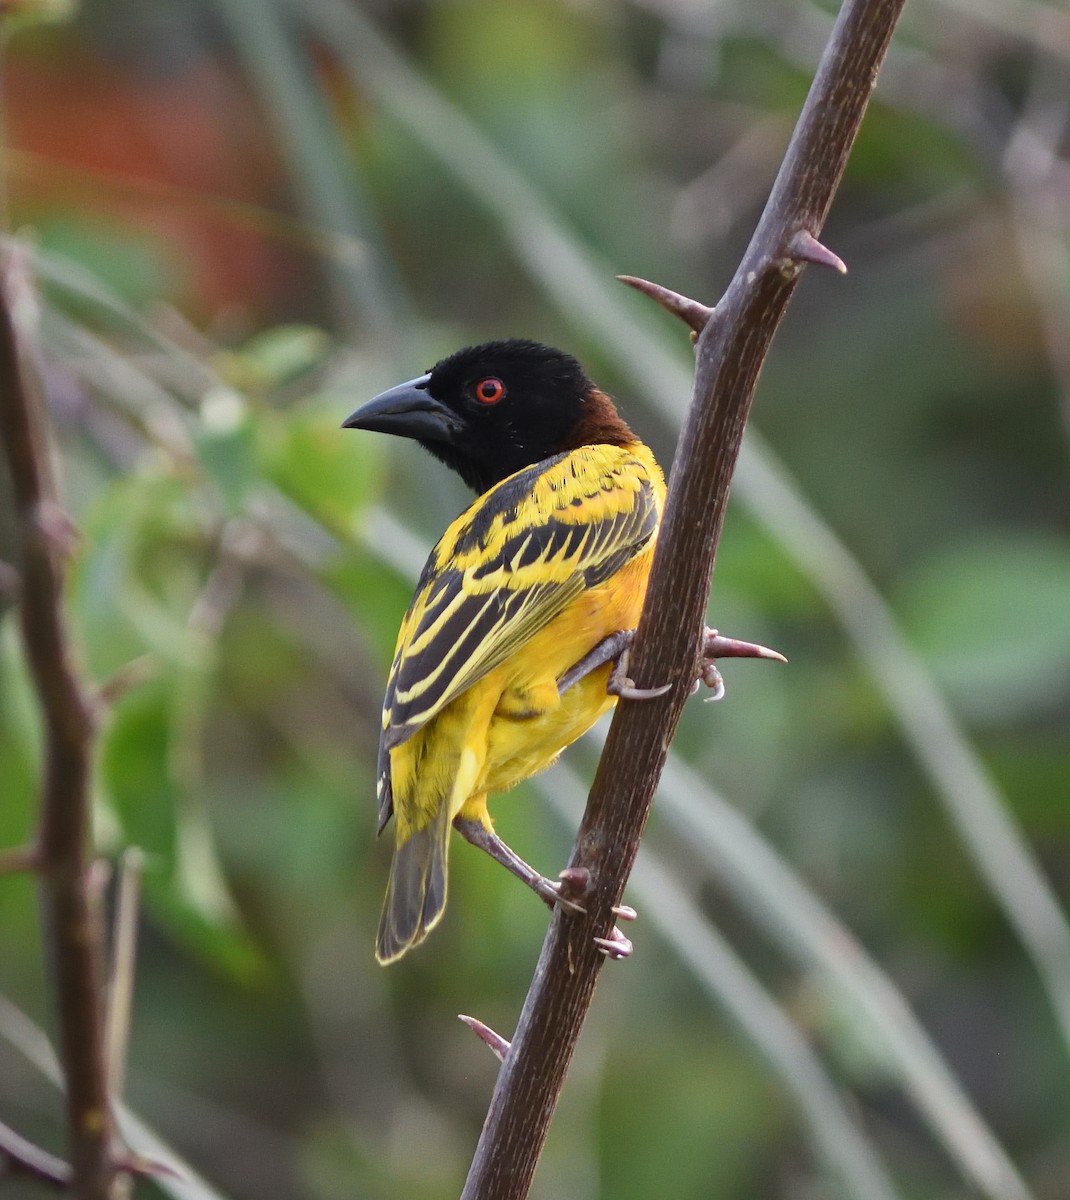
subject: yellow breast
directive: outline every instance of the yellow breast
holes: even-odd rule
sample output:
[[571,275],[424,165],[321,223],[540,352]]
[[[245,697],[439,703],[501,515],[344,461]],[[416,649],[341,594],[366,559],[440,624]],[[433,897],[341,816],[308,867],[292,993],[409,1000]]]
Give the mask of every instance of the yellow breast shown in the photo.
[[609,583],[581,594],[556,620],[535,636],[522,652],[496,671],[493,687],[501,694],[488,730],[488,753],[475,793],[504,791],[552,764],[565,747],[577,739],[617,702],[606,690],[612,666],[598,668],[559,697],[556,681],[602,640],[619,630],[634,628],[642,609],[653,546],[621,570]]

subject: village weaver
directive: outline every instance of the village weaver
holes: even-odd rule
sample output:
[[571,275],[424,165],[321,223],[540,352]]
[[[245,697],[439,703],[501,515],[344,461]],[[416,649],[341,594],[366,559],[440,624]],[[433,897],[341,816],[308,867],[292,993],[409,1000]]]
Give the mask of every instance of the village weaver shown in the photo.
[[[400,629],[385,698],[377,774],[379,832],[395,817],[395,849],[375,949],[380,963],[391,963],[424,938],[442,917],[447,895],[447,862],[451,827],[502,863],[549,902],[579,907],[561,896],[561,888],[524,862],[494,833],[486,799],[546,768],[623,696],[641,699],[666,689],[636,689],[626,675],[627,649],[642,608],[665,494],[664,477],[650,450],[628,427],[607,395],[592,383],[574,357],[530,340],[504,340],[460,350],[419,377],[385,391],[352,414],[343,426],[409,437],[458,473],[479,497],[450,525],[430,555]],[[703,678],[721,694],[714,658],[735,655],[780,658],[775,652],[705,631]],[[616,956],[631,947],[617,931],[602,947]]]

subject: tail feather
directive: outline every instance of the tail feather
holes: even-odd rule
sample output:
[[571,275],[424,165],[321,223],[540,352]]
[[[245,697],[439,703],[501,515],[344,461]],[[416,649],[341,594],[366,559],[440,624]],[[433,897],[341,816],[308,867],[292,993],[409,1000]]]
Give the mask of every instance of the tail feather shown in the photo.
[[420,942],[440,919],[445,908],[447,892],[447,858],[451,825],[447,807],[443,805],[428,825],[414,833],[395,850],[377,936],[376,957],[380,963],[386,964],[399,958],[409,949]]

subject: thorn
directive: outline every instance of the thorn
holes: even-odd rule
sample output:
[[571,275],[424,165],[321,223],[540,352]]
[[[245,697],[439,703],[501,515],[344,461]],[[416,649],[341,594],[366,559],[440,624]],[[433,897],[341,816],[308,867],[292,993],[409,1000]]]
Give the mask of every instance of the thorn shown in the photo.
[[159,1178],[167,1178],[175,1180],[182,1180],[186,1177],[171,1164],[159,1160],[149,1159],[132,1152],[117,1157],[116,1166],[119,1170],[138,1177]]
[[638,916],[637,910],[632,907],[625,905],[612,906],[610,911],[617,919],[627,921],[635,921]]
[[560,898],[572,901],[580,900],[586,896],[590,888],[591,880],[590,871],[584,867],[567,867],[559,873],[560,887]]
[[458,1019],[468,1026],[476,1035],[495,1055],[500,1062],[504,1063],[505,1057],[509,1050],[511,1043],[478,1019],[464,1014],[458,1014]]
[[708,629],[704,631],[703,656],[710,659],[751,657],[787,663],[787,658],[779,652],[762,645],[720,635],[716,630]]
[[659,285],[640,278],[628,275],[620,275],[616,278],[652,299],[667,311],[682,320],[697,334],[701,333],[715,313],[715,309]]
[[796,232],[788,244],[788,255],[793,259],[830,268],[842,274],[847,274],[847,266],[838,256],[822,244],[808,231],[804,229]]

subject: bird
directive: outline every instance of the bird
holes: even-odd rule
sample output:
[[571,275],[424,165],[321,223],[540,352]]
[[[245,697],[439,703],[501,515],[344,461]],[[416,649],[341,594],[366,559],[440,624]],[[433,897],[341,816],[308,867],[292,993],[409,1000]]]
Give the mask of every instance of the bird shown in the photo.
[[[446,905],[451,828],[495,858],[549,903],[580,908],[496,835],[486,801],[546,768],[623,696],[643,700],[667,689],[638,689],[626,675],[628,645],[642,609],[666,492],[664,477],[654,455],[623,419],[609,395],[592,382],[575,356],[534,341],[514,338],[464,348],[438,361],[429,371],[381,393],[348,416],[342,427],[412,438],[454,472],[478,495],[448,527],[428,558],[399,631],[384,701],[376,777],[379,834],[395,819],[394,852],[374,950],[379,963],[392,963],[423,940],[441,919]],[[717,684],[714,654],[780,655],[706,631],[706,682]]]

